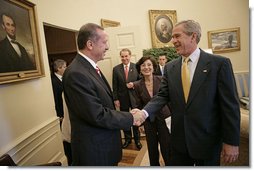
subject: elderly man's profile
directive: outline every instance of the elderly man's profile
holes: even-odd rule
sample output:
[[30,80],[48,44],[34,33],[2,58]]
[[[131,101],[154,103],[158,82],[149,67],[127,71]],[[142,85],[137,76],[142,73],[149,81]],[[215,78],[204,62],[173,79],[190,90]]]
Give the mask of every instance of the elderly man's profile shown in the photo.
[[156,23],[155,26],[156,34],[158,39],[163,43],[167,43],[171,40],[172,32],[172,27],[173,27],[171,22],[169,18],[167,16],[163,16],[159,18],[158,18]]
[[16,24],[14,19],[11,15],[6,13],[2,13],[0,17],[2,30],[3,28],[4,32],[5,30],[6,36],[4,39],[0,41],[0,73],[11,72],[22,71],[33,70],[37,68],[35,66],[28,54],[26,50],[16,39]]

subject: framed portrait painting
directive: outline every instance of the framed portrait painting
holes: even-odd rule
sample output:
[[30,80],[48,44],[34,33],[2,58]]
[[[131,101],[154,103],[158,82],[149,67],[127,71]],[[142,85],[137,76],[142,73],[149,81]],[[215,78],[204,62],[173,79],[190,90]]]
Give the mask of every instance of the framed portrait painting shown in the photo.
[[44,71],[41,53],[37,22],[36,17],[35,5],[29,1],[23,0],[0,0],[0,17],[1,21],[0,36],[0,84],[26,80],[31,79],[38,78],[44,76]]
[[152,46],[154,48],[170,47],[174,45],[170,42],[172,35],[172,30],[174,25],[177,21],[176,12],[175,10],[149,10],[150,26],[151,30]]
[[238,27],[236,28],[224,29],[212,31],[208,31],[208,47],[212,49],[213,51],[213,53],[223,53],[228,52],[239,51],[240,49],[240,28]]

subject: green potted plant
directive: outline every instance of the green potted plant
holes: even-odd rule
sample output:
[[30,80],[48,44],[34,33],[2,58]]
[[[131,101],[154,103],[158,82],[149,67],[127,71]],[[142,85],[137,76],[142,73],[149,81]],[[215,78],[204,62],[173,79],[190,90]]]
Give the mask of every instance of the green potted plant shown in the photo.
[[155,58],[156,60],[157,61],[158,61],[158,57],[162,55],[165,55],[167,57],[168,61],[168,62],[174,59],[179,57],[179,56],[176,52],[175,48],[173,47],[165,47],[161,48],[156,48],[144,49],[143,52],[143,56],[151,56]]

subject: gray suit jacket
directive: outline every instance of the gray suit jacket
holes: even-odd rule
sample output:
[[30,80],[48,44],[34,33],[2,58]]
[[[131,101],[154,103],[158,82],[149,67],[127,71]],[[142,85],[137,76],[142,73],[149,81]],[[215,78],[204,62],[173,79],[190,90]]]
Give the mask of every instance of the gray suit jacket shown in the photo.
[[161,86],[157,96],[150,101],[144,108],[149,113],[150,119],[154,119],[154,114],[167,103],[170,102],[172,120],[171,124],[172,148],[180,152],[189,152],[190,156],[197,159],[207,159],[214,153],[211,151],[219,151],[221,146],[221,142],[233,145],[239,145],[240,133],[240,114],[238,98],[235,81],[230,60],[221,56],[209,54],[201,50],[200,57],[194,75],[187,104],[185,103],[181,78],[181,57],[167,64],[165,68],[165,76],[161,84]]
[[71,140],[73,159],[73,165],[90,166],[107,166],[114,165],[120,161],[122,156],[121,142],[120,129],[129,130],[133,123],[133,116],[128,112],[119,112],[115,110],[112,94],[111,90],[104,76],[102,74],[102,78],[98,75],[93,67],[85,58],[78,54],[66,70],[63,77],[63,84],[66,103],[69,111],[71,126]]

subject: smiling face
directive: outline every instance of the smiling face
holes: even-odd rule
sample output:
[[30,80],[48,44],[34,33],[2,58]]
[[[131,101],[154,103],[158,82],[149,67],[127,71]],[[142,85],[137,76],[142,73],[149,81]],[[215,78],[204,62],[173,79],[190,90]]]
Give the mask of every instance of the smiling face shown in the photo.
[[121,61],[124,65],[128,65],[130,63],[130,59],[131,57],[130,53],[126,50],[127,51],[121,51],[120,58],[121,56]]
[[149,59],[147,60],[145,60],[140,66],[140,72],[141,72],[143,76],[151,76],[153,74],[154,70],[153,64],[151,60]]
[[177,53],[183,56],[188,56],[197,48],[196,37],[197,36],[196,33],[192,33],[188,34],[185,32],[183,24],[179,24],[181,25],[177,25],[174,29],[173,27],[172,35],[172,39],[171,42],[172,42],[176,49]]
[[108,36],[104,30],[97,29],[98,40],[94,41],[92,41],[92,49],[93,47],[92,51],[93,57],[94,57],[96,62],[102,60],[103,60],[107,50],[109,49],[108,42]]

